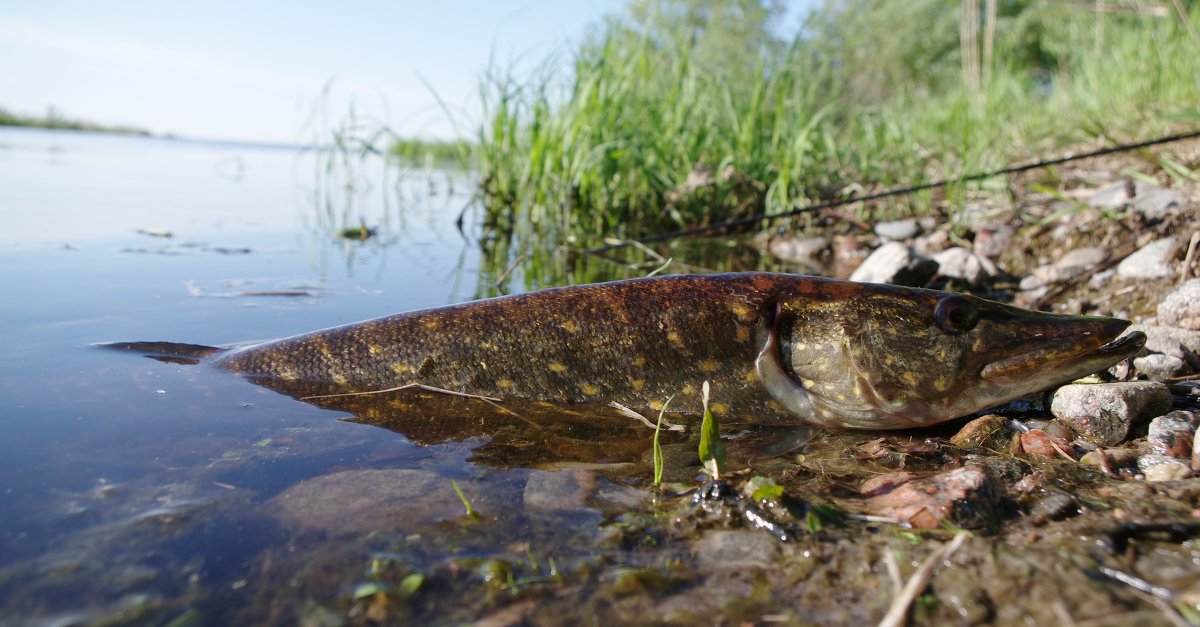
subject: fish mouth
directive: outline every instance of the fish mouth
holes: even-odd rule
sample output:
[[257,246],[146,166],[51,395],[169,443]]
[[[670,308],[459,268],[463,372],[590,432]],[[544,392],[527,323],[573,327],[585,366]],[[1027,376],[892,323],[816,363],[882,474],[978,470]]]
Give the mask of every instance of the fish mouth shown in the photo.
[[1147,337],[1142,331],[1135,331],[1121,336],[1130,323],[1120,319],[1099,319],[1088,328],[1056,337],[1040,338],[1037,347],[989,363],[979,372],[982,380],[993,381],[1011,380],[1040,373],[1048,377],[1053,376],[1054,381],[1047,384],[1075,379],[1107,368],[1138,353],[1145,344]]

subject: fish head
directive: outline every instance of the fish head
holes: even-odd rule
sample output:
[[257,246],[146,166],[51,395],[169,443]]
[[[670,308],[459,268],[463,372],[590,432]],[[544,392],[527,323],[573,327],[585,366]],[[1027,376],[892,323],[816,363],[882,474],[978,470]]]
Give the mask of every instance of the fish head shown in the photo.
[[833,292],[824,299],[795,298],[781,302],[777,327],[783,366],[797,386],[808,395],[813,423],[850,428],[893,429],[925,426],[961,417],[1104,369],[1139,352],[1146,336],[1138,332],[1120,337],[1130,322],[1116,318],[1063,315],[1027,310],[963,294],[881,285],[834,282],[824,288]]

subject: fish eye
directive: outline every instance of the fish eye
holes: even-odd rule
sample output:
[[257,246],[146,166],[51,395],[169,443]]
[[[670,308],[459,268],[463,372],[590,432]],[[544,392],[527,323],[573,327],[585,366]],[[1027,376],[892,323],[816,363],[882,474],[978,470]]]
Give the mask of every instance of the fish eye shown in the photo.
[[936,305],[934,315],[936,324],[944,330],[957,333],[969,331],[974,327],[978,320],[978,312],[975,306],[965,298],[955,295],[942,298]]

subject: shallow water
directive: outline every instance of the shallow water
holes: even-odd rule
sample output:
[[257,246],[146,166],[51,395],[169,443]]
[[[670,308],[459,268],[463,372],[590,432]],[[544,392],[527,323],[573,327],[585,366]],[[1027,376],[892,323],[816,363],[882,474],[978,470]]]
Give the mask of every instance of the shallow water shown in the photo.
[[[258,512],[276,493],[307,478],[341,469],[438,467],[439,473],[470,473],[469,447],[423,448],[388,430],[336,421],[340,414],[321,410],[203,368],[162,363],[92,347],[113,340],[166,339],[219,344],[283,336],[397,311],[466,300],[475,293],[478,255],[452,224],[467,199],[464,181],[445,173],[409,173],[409,179],[384,181],[378,171],[357,171],[359,191],[344,196],[340,184],[315,178],[315,156],[288,149],[3,128],[0,132],[0,290],[0,323],[6,343],[0,371],[4,435],[0,442],[0,622],[35,622],[55,617],[166,619],[195,607],[205,614],[242,612],[261,591],[240,581],[249,565],[290,537],[275,518]],[[331,233],[361,221],[379,229],[377,237],[362,243],[339,240]],[[166,230],[172,238],[139,234]]]
[[[619,422],[601,431],[531,406],[525,416],[547,415],[542,430],[532,421],[481,428],[437,403],[434,434],[349,422],[347,412],[319,409],[201,366],[164,363],[94,346],[107,341],[162,340],[221,345],[278,337],[410,309],[458,302],[497,292],[479,251],[470,211],[461,232],[454,222],[470,200],[468,179],[446,172],[383,170],[378,163],[356,162],[329,175],[316,155],[293,149],[0,128],[0,290],[0,323],[6,343],[0,370],[4,436],[0,441],[0,607],[5,623],[165,622],[171,620],[336,623],[345,620],[467,619],[502,603],[489,597],[601,559],[610,569],[665,558],[592,547],[607,520],[644,508],[646,465],[633,474],[623,462],[640,462],[651,432]],[[338,239],[338,230],[363,224],[378,230],[363,243]],[[468,519],[450,480],[455,480],[484,520]],[[641,274],[644,270],[608,263],[609,279]],[[518,267],[503,289],[519,292],[526,274]],[[399,590],[404,578],[427,581],[414,592]],[[625,434],[633,446],[596,445]],[[465,606],[452,597],[473,594]]]

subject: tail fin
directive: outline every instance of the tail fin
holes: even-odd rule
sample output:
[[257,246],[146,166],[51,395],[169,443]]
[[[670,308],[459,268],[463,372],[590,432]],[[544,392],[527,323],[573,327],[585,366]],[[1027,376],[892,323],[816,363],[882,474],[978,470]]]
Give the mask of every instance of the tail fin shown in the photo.
[[197,364],[204,358],[229,350],[223,348],[192,344],[169,342],[155,341],[153,342],[122,342],[99,344],[95,346],[102,348],[139,353],[147,357],[168,363],[187,364]]

